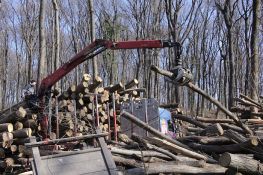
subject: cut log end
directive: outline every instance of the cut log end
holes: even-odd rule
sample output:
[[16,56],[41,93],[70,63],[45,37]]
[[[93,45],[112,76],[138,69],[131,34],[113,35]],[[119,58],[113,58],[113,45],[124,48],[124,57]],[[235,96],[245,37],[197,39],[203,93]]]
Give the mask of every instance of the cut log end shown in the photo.
[[229,153],[223,153],[220,158],[219,160],[219,164],[224,167],[228,167],[230,165],[231,161],[231,157]]

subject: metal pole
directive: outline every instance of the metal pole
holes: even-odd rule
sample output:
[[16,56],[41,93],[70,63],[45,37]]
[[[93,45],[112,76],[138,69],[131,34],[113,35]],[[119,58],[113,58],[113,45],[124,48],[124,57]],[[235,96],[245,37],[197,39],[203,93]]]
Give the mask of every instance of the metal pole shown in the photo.
[[110,117],[110,113],[109,104],[107,101],[107,108],[108,122],[108,130],[109,136],[109,140],[111,140],[111,130]]
[[94,127],[96,122],[95,113],[95,109],[94,98],[92,101],[92,113],[93,121],[93,125]]
[[51,127],[52,112],[52,100],[50,96],[49,101],[49,106],[48,121],[48,135],[51,135],[51,133],[52,127],[51,129],[52,125]]
[[112,93],[113,108],[113,112],[114,124],[114,140],[117,141],[118,141],[117,136],[117,121],[116,116],[115,101],[115,95],[116,94]]
[[73,100],[74,112],[74,136],[76,136],[77,130],[77,120],[76,107],[76,100]]
[[46,141],[42,141],[33,143],[25,143],[25,146],[28,147],[35,147],[43,145],[57,144],[60,143],[71,142],[76,141],[83,140],[87,139],[92,138],[104,137],[108,135],[108,133],[101,133],[97,134],[91,134],[80,136],[72,137],[57,139],[50,140]]
[[95,97],[96,109],[96,115],[97,123],[97,127],[99,127],[99,117],[98,104],[98,97],[96,93]]
[[[134,105],[132,95],[130,95],[130,99],[131,109],[131,113],[133,116],[134,112]],[[131,122],[131,136],[133,132],[133,126],[134,128],[133,122]]]
[[[148,125],[149,124],[148,121],[148,100],[146,97],[145,101],[144,106],[145,104],[145,121]],[[146,129],[146,136],[148,136],[148,132]]]
[[58,108],[58,100],[56,96],[55,99],[55,104],[56,104],[55,108],[56,122],[56,138],[59,138],[59,121]]

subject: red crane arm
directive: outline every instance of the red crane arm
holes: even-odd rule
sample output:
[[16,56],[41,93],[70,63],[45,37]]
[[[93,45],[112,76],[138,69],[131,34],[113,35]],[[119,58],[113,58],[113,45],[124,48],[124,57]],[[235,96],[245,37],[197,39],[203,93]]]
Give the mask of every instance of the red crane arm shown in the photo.
[[107,49],[117,50],[118,49],[128,49],[149,48],[159,48],[170,47],[181,46],[179,45],[181,44],[168,41],[158,40],[145,40],[127,41],[115,42],[107,40],[103,40],[99,39],[100,40],[96,40],[87,46],[59,68],[42,80],[40,86],[38,93],[40,97],[44,95],[47,90],[51,88],[54,84],[67,74],[76,67],[83,62],[88,59],[90,59]]

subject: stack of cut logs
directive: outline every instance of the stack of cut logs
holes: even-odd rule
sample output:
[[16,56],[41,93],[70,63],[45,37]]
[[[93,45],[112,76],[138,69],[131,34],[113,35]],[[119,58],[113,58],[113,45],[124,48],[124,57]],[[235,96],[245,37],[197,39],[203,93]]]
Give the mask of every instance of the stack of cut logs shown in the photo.
[[[164,173],[187,174],[263,174],[263,164],[259,162],[263,161],[263,152],[262,137],[255,135],[249,135],[231,119],[220,119],[200,117],[192,117],[176,113],[172,113],[173,117],[181,121],[184,132],[184,136],[175,140],[170,138],[147,125],[129,113],[123,111],[122,116],[151,133],[154,137],[143,137],[133,134],[130,138],[123,134],[119,134],[120,143],[112,142],[111,150],[114,156],[115,162],[120,166],[125,167],[123,172],[133,174],[155,174]],[[245,126],[251,126],[259,123],[263,123],[262,119],[241,119]],[[256,133],[256,130],[252,130]]]
[[[113,121],[114,114],[113,105],[113,94],[115,101],[115,106],[117,122],[117,131],[121,130],[120,129],[120,108],[122,102],[128,100],[129,97],[135,98],[139,98],[139,93],[137,93],[136,89],[129,89],[138,86],[138,81],[134,79],[125,85],[121,83],[116,84],[105,87],[99,87],[102,83],[102,79],[99,77],[95,77],[93,83],[89,83],[91,78],[89,74],[84,74],[81,83],[77,85],[71,85],[68,89],[57,96],[58,101],[58,105],[59,113],[58,111],[59,121],[59,138],[65,134],[68,136],[73,136],[74,132],[75,123],[77,124],[77,135],[82,134],[92,133],[94,128],[93,126],[97,126],[98,124],[102,132],[108,132],[109,130],[113,131],[114,124]],[[53,98],[53,111],[55,107],[55,98]],[[54,124],[51,126],[55,126],[55,121],[56,117],[53,117]],[[75,122],[74,117],[76,114],[76,122]],[[98,118],[99,119],[99,123],[95,120]],[[56,128],[57,127],[53,127],[55,133]],[[93,116],[99,116],[94,118]]]
[[1,172],[6,172],[11,171],[14,169],[18,169],[22,171],[29,169],[27,157],[32,153],[29,151],[23,146],[23,144],[29,142],[29,138],[32,134],[37,129],[36,114],[31,113],[31,111],[25,108],[25,103],[21,103],[14,107],[12,111],[2,111],[0,121],[0,133],[1,131],[0,138],[1,142],[0,155],[1,160],[0,169]]
[[[52,97],[45,107],[44,114],[51,116],[51,132],[47,130],[50,139],[83,135],[95,132],[95,127],[99,125],[99,128],[103,131],[111,133],[110,138],[114,133],[112,133],[114,125],[113,118],[114,114],[113,107],[113,95],[114,93],[117,123],[117,131],[120,130],[120,110],[121,102],[125,101],[129,98],[139,98],[139,93],[135,90],[137,89],[138,81],[134,79],[124,85],[120,83],[101,88],[102,80],[99,76],[95,78],[91,84],[91,76],[88,74],[84,74],[81,82],[77,85],[70,86],[66,91],[60,92],[60,90],[56,89],[52,91],[51,96]],[[32,152],[24,147],[24,143],[30,142],[29,136],[39,136],[38,132],[41,130],[41,126],[38,121],[39,110],[36,106],[29,108],[26,102],[21,102],[6,110],[0,111],[0,137],[2,145],[0,149],[1,162],[0,167],[0,172],[17,170],[16,173],[27,169],[29,163],[27,159],[28,157],[32,157]],[[50,153],[50,151],[41,150],[41,155],[46,155]],[[98,125],[96,118],[100,119]],[[95,94],[97,94],[97,101],[95,98]]]

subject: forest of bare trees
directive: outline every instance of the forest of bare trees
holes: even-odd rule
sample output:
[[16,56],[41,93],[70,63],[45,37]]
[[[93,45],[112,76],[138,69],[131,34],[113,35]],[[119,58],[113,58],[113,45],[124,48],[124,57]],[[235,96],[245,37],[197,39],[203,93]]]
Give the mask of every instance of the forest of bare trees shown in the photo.
[[[242,93],[256,100],[262,95],[263,71],[262,61],[263,57],[263,10],[262,1],[258,0],[186,0],[95,0],[42,0],[35,1],[30,0],[0,0],[0,100],[0,110],[6,108],[15,103],[21,101],[21,90],[32,78],[39,81],[55,70],[94,39],[106,39],[116,41],[146,39],[160,39],[177,41],[181,43],[183,47],[182,56],[183,66],[189,68],[193,74],[195,83],[229,108],[234,105],[233,98]],[[124,83],[134,78],[139,79],[139,86],[146,88],[148,97],[155,97],[162,103],[176,102],[180,101],[183,107],[193,112],[202,113],[206,109],[213,109],[214,107],[200,96],[185,88],[179,89],[165,81],[163,77],[150,71],[150,66],[155,65],[168,70],[172,69],[176,64],[175,60],[176,52],[171,49],[138,50],[125,50],[107,51],[81,65],[59,82],[57,86],[65,89],[71,84],[77,83],[84,72],[99,75],[104,79],[104,86],[120,82]]]

